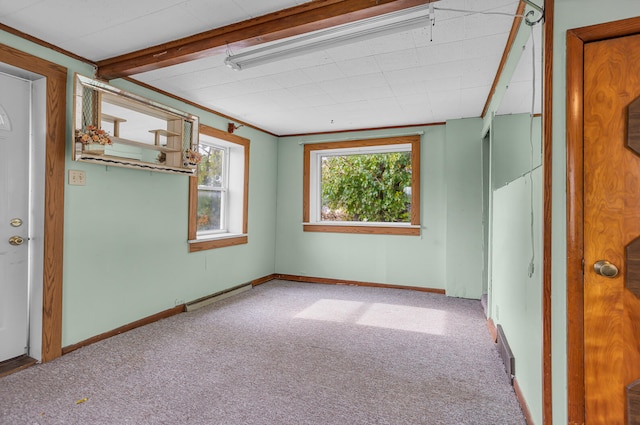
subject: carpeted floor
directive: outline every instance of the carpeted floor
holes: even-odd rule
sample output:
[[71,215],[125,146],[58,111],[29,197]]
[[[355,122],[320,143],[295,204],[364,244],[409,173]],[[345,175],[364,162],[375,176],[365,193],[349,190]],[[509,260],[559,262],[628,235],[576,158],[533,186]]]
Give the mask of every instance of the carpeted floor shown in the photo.
[[497,425],[526,424],[486,327],[479,301],[448,298],[442,295],[391,289],[326,285],[273,281],[246,292],[195,311],[175,316],[80,349],[49,363],[36,366],[0,379],[0,424],[396,424]]

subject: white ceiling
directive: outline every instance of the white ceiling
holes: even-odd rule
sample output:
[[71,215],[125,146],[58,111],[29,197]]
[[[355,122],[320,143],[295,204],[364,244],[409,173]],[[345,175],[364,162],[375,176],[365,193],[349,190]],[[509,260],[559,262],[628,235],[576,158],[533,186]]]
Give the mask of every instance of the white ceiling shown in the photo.
[[[137,80],[278,135],[282,135],[441,122],[450,119],[480,116],[488,96],[506,44],[514,17],[494,13],[515,14],[519,0],[440,0],[435,5],[435,26],[430,28],[426,19],[424,28],[377,38],[240,71],[233,71],[224,65],[225,54],[201,59],[131,76]],[[300,0],[134,0],[0,0],[0,22],[94,62],[305,3]],[[525,52],[499,112],[503,114],[529,112],[531,108],[532,70],[531,53]],[[536,40],[538,75],[541,45],[539,35]],[[484,13],[446,11],[442,9],[457,9]]]

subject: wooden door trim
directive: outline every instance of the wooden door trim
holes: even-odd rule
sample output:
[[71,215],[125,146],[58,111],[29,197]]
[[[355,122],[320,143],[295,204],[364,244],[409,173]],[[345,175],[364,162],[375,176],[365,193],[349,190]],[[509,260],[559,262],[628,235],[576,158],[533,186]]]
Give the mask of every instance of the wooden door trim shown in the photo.
[[61,66],[2,44],[0,44],[0,61],[19,68],[27,70],[46,77],[46,145],[45,170],[44,261],[43,273],[42,362],[53,360],[62,354],[62,280],[64,201],[66,125],[66,105],[67,69]]
[[569,30],[566,35],[567,55],[567,80],[566,141],[567,229],[567,372],[568,424],[585,424],[584,345],[584,277],[583,273],[584,243],[583,233],[584,229],[584,201],[583,184],[584,172],[583,161],[584,141],[583,137],[584,63],[584,47],[586,43],[598,41],[640,33],[640,17]]
[[544,28],[543,26],[544,38],[543,107],[542,113],[543,139],[543,251],[542,277],[543,281],[542,298],[542,309],[543,313],[542,320],[542,354],[543,358],[542,385],[542,420],[544,425],[552,424],[553,420],[552,373],[552,299],[551,295],[552,285],[552,250],[551,246],[552,240],[552,154],[553,80],[554,0],[546,0],[544,3],[545,11]]

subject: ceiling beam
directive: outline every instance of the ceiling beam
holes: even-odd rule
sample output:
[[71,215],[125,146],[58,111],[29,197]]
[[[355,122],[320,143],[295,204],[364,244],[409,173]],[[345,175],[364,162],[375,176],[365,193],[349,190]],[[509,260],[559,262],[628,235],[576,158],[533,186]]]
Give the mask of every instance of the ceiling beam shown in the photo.
[[97,77],[107,80],[125,77],[223,53],[229,48],[238,50],[268,42],[392,12],[432,2],[437,0],[316,0],[304,4],[212,30],[97,62]]

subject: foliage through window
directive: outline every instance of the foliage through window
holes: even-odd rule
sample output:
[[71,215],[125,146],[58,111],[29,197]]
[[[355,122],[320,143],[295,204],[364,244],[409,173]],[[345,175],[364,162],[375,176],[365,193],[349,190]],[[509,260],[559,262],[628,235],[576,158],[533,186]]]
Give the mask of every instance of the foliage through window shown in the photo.
[[412,171],[411,152],[340,155],[327,155],[321,157],[321,194],[322,198],[321,221],[390,222],[410,223]]
[[227,185],[226,171],[228,167],[226,161],[228,154],[225,148],[217,146],[201,141],[199,148],[202,159],[198,166],[197,176],[198,180],[197,232],[198,234],[211,233],[226,231],[225,225]]
[[420,136],[406,136],[391,138],[311,144],[305,145],[304,162],[304,201],[303,218],[305,231],[419,235]]
[[248,243],[247,228],[249,157],[250,140],[200,124],[199,153],[203,156],[197,168],[197,176],[190,177],[189,204],[189,225],[188,232],[190,252]]

